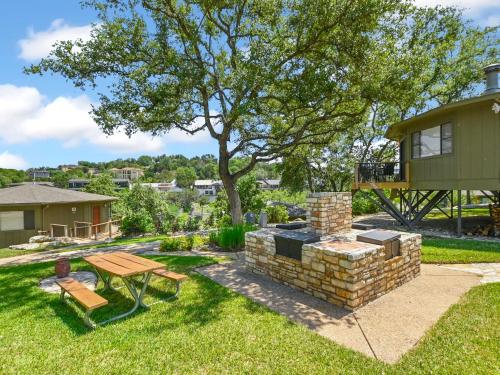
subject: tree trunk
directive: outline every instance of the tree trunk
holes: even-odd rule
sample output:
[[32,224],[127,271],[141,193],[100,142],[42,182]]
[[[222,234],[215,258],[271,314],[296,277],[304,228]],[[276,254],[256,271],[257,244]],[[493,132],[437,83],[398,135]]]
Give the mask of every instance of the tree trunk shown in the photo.
[[234,225],[242,223],[242,212],[241,203],[238,191],[237,192],[235,184],[231,180],[226,183],[223,179],[223,182],[229,201],[231,213],[232,223]]
[[226,153],[220,152],[219,165],[219,174],[225,189],[226,193],[228,197],[231,214],[232,224],[234,225],[242,223],[242,213],[241,202],[238,191],[236,189],[236,182],[229,172],[229,158],[227,158]]

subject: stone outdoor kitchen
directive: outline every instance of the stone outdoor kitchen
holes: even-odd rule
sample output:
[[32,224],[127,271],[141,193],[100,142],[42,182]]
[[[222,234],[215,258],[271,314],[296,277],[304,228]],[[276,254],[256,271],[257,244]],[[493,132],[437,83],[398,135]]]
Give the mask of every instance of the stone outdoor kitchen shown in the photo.
[[418,276],[420,272],[421,248],[421,236],[417,234],[390,231],[354,229],[352,222],[352,208],[351,193],[339,193],[324,192],[310,194],[308,198],[307,226],[293,223],[272,228],[266,228],[246,234],[245,263],[248,270],[258,274],[270,276],[273,280],[303,291],[316,297],[351,310],[358,308],[383,295]]

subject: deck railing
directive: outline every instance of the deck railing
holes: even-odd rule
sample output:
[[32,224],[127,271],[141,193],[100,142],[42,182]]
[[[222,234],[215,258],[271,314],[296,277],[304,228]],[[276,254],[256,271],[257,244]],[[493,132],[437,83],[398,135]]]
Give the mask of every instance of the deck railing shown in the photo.
[[385,184],[401,183],[408,182],[409,172],[409,162],[377,162],[375,163],[357,163],[355,170],[355,187],[370,185],[377,186],[382,186]]

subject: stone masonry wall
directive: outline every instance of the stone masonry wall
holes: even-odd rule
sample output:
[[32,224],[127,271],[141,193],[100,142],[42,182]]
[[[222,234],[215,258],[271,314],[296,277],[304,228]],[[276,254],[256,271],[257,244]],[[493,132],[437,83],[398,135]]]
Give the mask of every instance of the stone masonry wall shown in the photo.
[[318,193],[310,193],[307,199],[308,211],[307,220],[310,224],[311,228],[317,233],[321,235],[327,235],[351,229],[352,221],[352,196],[350,192],[322,192]]
[[385,261],[384,246],[362,243],[351,240],[339,239],[303,245],[301,261],[275,254],[274,234],[280,231],[275,229],[265,229],[254,232],[246,233],[246,244],[245,253],[247,269],[255,273],[269,276],[274,280],[284,284],[301,290],[316,297],[352,310],[360,307],[388,292],[419,275],[420,271],[420,258],[421,236],[417,234],[402,234],[400,242],[401,255]]

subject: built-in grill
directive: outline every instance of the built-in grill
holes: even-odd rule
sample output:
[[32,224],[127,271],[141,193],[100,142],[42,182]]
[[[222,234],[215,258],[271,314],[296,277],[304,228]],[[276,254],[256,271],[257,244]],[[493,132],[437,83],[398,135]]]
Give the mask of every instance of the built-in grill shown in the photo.
[[370,243],[385,246],[385,259],[387,260],[400,255],[400,240],[401,234],[396,233],[388,231],[380,230],[374,230],[358,235],[357,236],[356,240],[362,242]]
[[299,260],[302,260],[302,248],[303,244],[308,243],[312,243],[320,241],[320,235],[313,232],[307,232],[293,231],[291,230],[274,235],[276,255],[280,255]]
[[307,223],[303,222],[291,222],[293,223],[278,224],[277,223],[276,228],[288,230],[294,230],[304,228],[307,226]]

